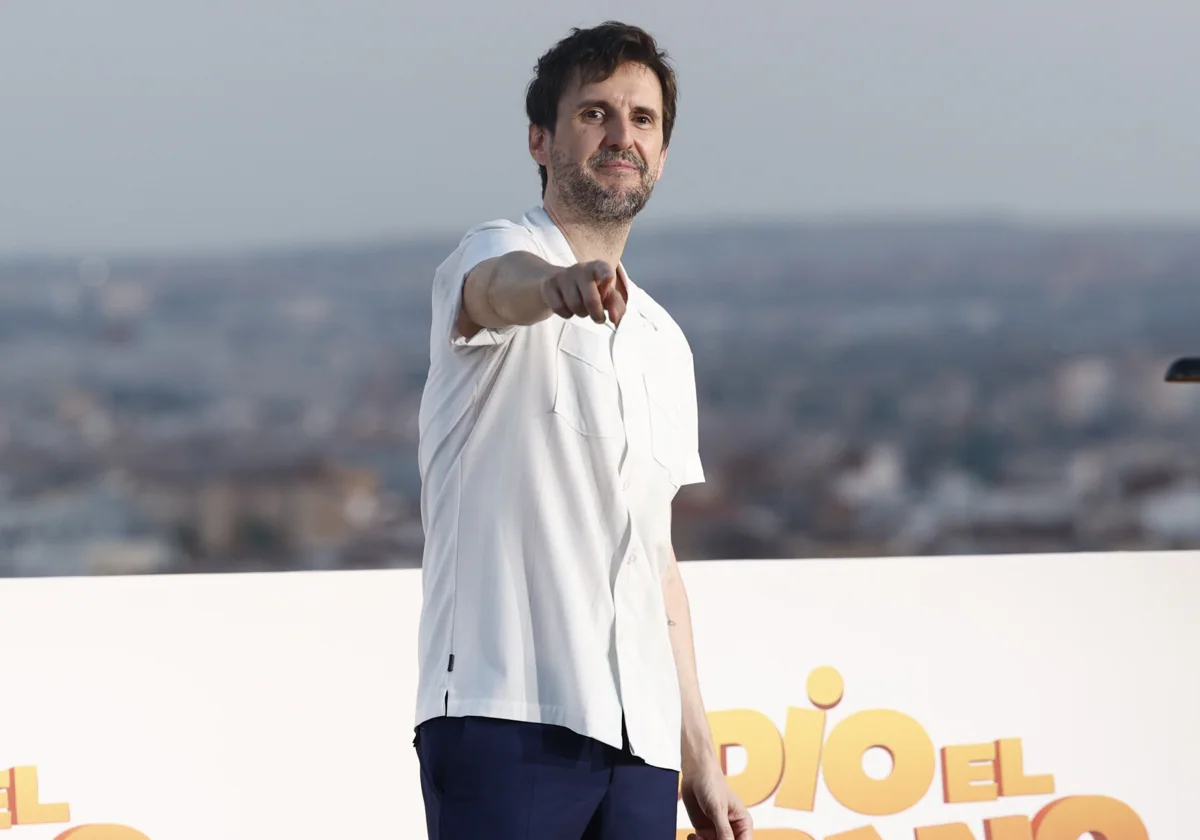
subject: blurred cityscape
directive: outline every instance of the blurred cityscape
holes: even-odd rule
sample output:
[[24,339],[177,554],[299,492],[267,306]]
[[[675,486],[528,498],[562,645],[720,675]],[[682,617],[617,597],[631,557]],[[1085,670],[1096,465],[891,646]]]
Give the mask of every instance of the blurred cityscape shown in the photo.
[[[1027,227],[994,220],[636,231],[625,259],[631,273],[684,326],[695,352],[707,483],[681,491],[674,524],[681,559],[795,557],[1200,548],[1200,387],[1162,382],[1171,359],[1200,352],[1200,229]],[[416,418],[427,363],[432,270],[456,244],[451,240],[209,258],[0,261],[0,575],[13,576],[418,566],[421,550]]]

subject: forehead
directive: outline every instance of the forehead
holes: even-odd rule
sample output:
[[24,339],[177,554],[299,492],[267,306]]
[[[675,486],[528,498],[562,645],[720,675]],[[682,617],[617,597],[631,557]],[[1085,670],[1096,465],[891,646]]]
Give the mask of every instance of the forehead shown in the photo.
[[564,102],[603,100],[633,107],[649,108],[660,112],[663,105],[662,88],[657,76],[650,68],[642,64],[627,63],[622,65],[607,79],[581,84],[578,73],[564,92]]

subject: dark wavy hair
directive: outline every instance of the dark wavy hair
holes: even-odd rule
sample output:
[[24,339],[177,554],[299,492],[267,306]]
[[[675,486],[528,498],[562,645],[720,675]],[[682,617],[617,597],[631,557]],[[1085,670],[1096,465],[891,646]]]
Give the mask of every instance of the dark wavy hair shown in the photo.
[[[666,52],[660,49],[655,39],[643,29],[616,21],[609,21],[588,29],[574,28],[538,60],[534,76],[526,90],[526,110],[530,123],[553,134],[556,125],[559,103],[569,85],[576,80],[582,85],[591,84],[608,79],[625,63],[643,64],[656,75],[662,87],[664,148],[669,144],[675,120],[678,91],[676,77]],[[544,166],[538,165],[544,195],[547,184],[547,172]]]

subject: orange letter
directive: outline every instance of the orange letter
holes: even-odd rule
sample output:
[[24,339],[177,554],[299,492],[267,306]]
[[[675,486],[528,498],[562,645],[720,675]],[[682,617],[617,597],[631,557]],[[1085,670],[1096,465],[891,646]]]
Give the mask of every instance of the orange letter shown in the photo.
[[985,820],[985,840],[1033,840],[1032,828],[1028,817],[1022,816],[1011,816]]
[[936,826],[917,828],[915,832],[915,840],[976,840],[969,827],[963,823],[955,823]]
[[[813,840],[812,836],[800,830],[787,828],[761,829],[755,828],[754,833],[755,840]],[[677,829],[676,840],[687,840],[694,833],[693,829]]]
[[1148,840],[1147,830],[1138,815],[1125,804],[1112,798],[1097,796],[1077,796],[1059,800],[1048,805],[1037,814],[1032,822],[1036,840],[1076,840],[1088,834],[1097,840]]
[[9,789],[11,793],[9,798],[12,824],[19,826],[70,822],[69,806],[65,803],[43,804],[39,803],[39,787],[36,767],[17,767],[10,770]]
[[996,742],[996,776],[999,786],[999,796],[1045,795],[1054,793],[1054,780],[1052,775],[1025,776],[1023,768],[1023,751],[1020,739],[1001,739]]
[[824,840],[881,840],[876,830],[872,827],[868,826],[850,831],[829,836]]
[[101,824],[74,827],[59,835],[55,840],[151,840],[145,834],[128,827],[120,825]]
[[[898,712],[887,710],[872,710],[857,713],[840,722],[830,734],[825,746],[823,765],[826,784],[834,798],[845,807],[858,813],[875,816],[897,814],[915,805],[928,790],[935,774],[936,760],[932,741],[917,721]],[[865,775],[862,762],[863,754],[876,747],[886,750],[892,758],[893,768],[885,779],[877,780]]]
[[[991,801],[997,799],[998,791],[994,773],[995,745],[989,743],[945,747],[942,751],[944,803],[948,804],[957,803]],[[973,784],[982,781],[986,784]]]
[[723,771],[728,775],[726,754],[729,747],[742,747],[747,753],[746,770],[728,779],[730,786],[748,809],[764,802],[777,790],[783,773],[784,761],[783,741],[775,724],[762,713],[748,710],[733,710],[708,714],[715,747],[721,760]]

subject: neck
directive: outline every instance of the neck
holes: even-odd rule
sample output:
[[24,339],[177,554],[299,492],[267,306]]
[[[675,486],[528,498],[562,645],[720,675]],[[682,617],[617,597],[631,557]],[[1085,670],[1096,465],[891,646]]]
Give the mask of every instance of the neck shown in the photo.
[[543,203],[546,212],[563,233],[579,262],[602,260],[615,267],[620,263],[632,223],[631,221],[603,224],[581,216],[554,199],[553,195],[548,191]]

